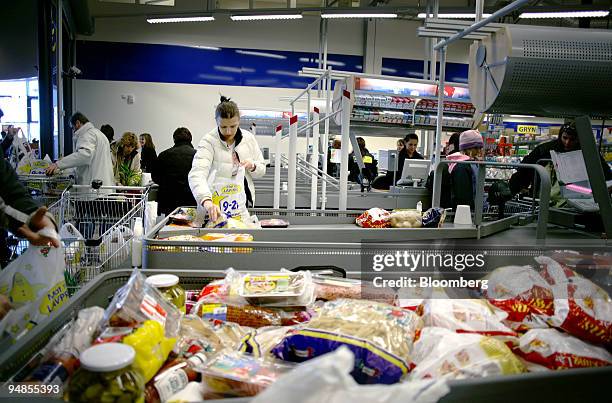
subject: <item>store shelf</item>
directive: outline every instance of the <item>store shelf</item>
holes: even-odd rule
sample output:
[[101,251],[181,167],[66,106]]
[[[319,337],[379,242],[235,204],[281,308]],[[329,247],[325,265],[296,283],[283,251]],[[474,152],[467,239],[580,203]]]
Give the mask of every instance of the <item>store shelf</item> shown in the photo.
[[[351,119],[351,129],[359,127],[363,129],[364,128],[380,130],[391,129],[416,129],[435,130],[437,126],[435,125],[416,124],[408,123],[398,123],[378,122],[361,120],[355,119]],[[466,130],[471,128],[471,126],[462,127],[450,126],[443,126],[443,131],[451,131]],[[394,135],[398,134],[395,131]]]
[[[472,116],[475,114],[472,112],[462,112],[456,111],[444,110],[443,114],[456,114],[464,116]],[[418,112],[437,113],[437,109],[425,109],[417,108],[416,110],[417,114]]]

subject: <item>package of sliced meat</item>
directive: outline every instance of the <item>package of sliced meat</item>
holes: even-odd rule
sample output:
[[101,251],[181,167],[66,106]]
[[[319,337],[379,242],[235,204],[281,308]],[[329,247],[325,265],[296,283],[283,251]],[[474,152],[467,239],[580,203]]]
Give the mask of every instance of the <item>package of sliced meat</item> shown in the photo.
[[508,316],[504,321],[510,328],[521,332],[536,328],[548,328],[547,320],[554,315],[554,300],[551,286],[541,277],[539,273],[529,266],[505,266],[495,269],[488,277],[488,287],[484,294],[490,303],[508,314]]
[[603,345],[609,348],[612,347],[612,301],[607,293],[591,281],[581,276],[567,267],[548,257],[541,256],[535,259],[542,265],[541,276],[551,285],[555,299],[554,306],[554,314],[549,321],[552,326],[557,327],[578,338],[593,343]]
[[546,367],[553,370],[575,368],[610,366],[612,365],[612,355],[603,348],[582,341],[570,335],[561,332],[555,329],[534,329],[529,331],[520,337],[518,345],[513,349],[515,353],[526,360]]
[[508,346],[501,341],[491,337],[487,337],[479,334],[460,334],[447,329],[436,327],[425,327],[421,332],[420,339],[414,343],[413,360],[416,365],[410,375],[410,380],[434,378],[457,379],[477,378],[496,375],[518,374],[526,371],[526,367],[512,352]]
[[437,294],[436,298],[425,300],[423,318],[425,326],[440,327],[459,333],[473,333],[482,335],[498,337],[505,341],[517,337],[517,333],[501,322],[509,316],[505,312],[496,308],[483,299],[460,299],[440,298]]

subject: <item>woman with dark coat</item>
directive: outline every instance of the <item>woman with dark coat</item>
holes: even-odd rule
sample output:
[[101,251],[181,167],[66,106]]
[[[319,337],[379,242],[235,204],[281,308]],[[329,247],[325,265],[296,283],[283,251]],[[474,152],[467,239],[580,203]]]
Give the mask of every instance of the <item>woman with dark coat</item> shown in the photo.
[[151,135],[148,133],[144,133],[140,135],[141,157],[141,168],[143,172],[151,173],[157,156],[154,144]]

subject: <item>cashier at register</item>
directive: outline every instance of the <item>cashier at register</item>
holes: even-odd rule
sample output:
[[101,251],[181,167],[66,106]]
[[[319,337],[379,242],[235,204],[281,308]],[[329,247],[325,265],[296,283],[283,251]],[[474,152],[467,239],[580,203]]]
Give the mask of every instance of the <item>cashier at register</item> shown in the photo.
[[[580,144],[574,121],[563,125],[560,129],[558,138],[541,144],[536,147],[526,156],[522,159],[521,163],[528,164],[534,164],[541,160],[551,160],[551,151],[561,153],[579,150]],[[514,173],[510,179],[509,185],[513,194],[522,193],[526,192],[532,183],[534,176],[534,170],[523,168]],[[554,170],[549,162],[540,162],[540,164],[546,166],[551,174],[552,187],[551,188],[551,204],[557,207],[563,207],[565,200],[561,197],[559,184],[558,184]],[[612,173],[609,166],[600,155],[601,163],[604,173],[606,181],[612,179]]]

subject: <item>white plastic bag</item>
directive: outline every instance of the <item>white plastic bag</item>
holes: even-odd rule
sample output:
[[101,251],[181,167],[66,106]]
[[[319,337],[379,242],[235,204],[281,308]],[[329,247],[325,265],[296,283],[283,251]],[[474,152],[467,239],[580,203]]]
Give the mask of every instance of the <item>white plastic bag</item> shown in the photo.
[[273,384],[254,399],[252,403],[280,402],[307,403],[356,403],[360,402],[377,403],[431,403],[436,402],[449,392],[449,388],[444,381],[422,380],[415,380],[408,383],[400,383],[393,385],[358,385],[350,374],[354,367],[354,356],[348,348],[341,347],[333,352],[311,360],[300,365],[288,374],[282,376]]
[[214,169],[209,176],[208,181],[212,194],[212,200],[220,209],[224,216],[228,218],[242,218],[246,219],[250,216],[247,210],[247,199],[244,184],[245,172],[244,167],[240,167],[236,175],[231,178],[217,178],[217,173]]
[[85,245],[84,243],[85,239],[83,236],[73,224],[69,223],[65,223],[59,230],[59,235],[65,248],[65,263],[67,267],[66,278],[70,286],[75,286],[78,282],[78,274],[75,269],[79,267],[80,262],[84,252]]
[[0,322],[0,329],[4,329],[15,340],[22,336],[33,327],[49,316],[66,302],[69,297],[64,277],[65,265],[63,248],[43,247],[30,246],[22,255],[8,265],[5,269],[0,272],[0,293],[8,296],[12,305],[15,309]]

